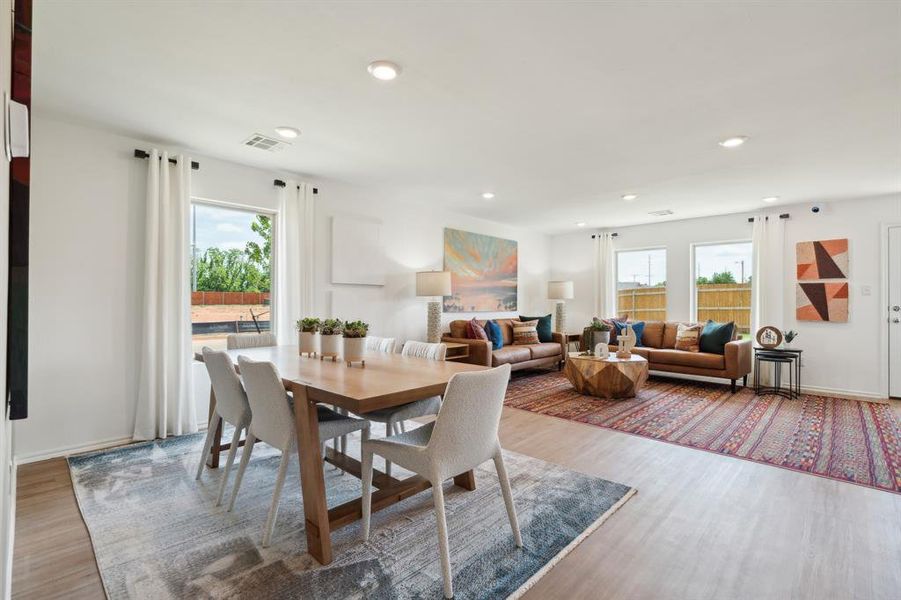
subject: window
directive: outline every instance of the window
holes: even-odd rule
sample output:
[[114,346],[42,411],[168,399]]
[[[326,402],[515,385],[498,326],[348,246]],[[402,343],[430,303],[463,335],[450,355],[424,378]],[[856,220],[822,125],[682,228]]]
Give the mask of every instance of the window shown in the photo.
[[751,242],[729,242],[731,243],[702,244],[694,245],[694,287],[693,302],[695,319],[700,322],[711,320],[722,322],[734,321],[744,337],[750,335],[751,305],[751,286],[752,246]]
[[665,320],[667,303],[666,290],[666,248],[617,252],[617,275],[617,315],[627,314],[631,320]]
[[199,202],[193,202],[191,215],[192,339],[195,352],[205,345],[224,350],[226,337],[230,333],[253,333],[267,331],[271,329],[271,282],[273,215]]

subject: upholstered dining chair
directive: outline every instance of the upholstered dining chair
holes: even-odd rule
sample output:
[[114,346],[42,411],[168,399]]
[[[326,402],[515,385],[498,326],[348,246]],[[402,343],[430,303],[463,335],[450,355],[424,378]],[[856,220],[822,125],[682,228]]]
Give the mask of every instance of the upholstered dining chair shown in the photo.
[[[386,427],[386,437],[405,432],[404,420],[438,414],[441,404],[440,396],[434,396],[397,407],[393,407],[365,413],[365,418],[372,422],[384,423]],[[413,356],[438,361],[444,361],[446,354],[446,345],[442,343],[429,343],[414,341],[406,341],[400,353],[404,356]],[[390,461],[386,461],[385,473],[390,476],[392,467]]]
[[[275,365],[269,362],[252,360],[239,355],[238,362],[253,417],[248,429],[247,438],[229,504],[227,510],[232,511],[255,441],[260,440],[282,452],[271,505],[263,532],[262,545],[266,548],[270,542],[276,520],[280,496],[291,455],[297,452],[297,444],[293,400],[287,393]],[[362,431],[363,440],[368,439],[369,424],[366,420],[343,416],[321,405],[317,405],[318,423],[320,439],[334,438],[356,431]]]
[[196,475],[196,480],[200,479],[213,442],[222,420],[234,426],[234,432],[220,483],[216,502],[216,506],[221,505],[226,484],[231,470],[242,431],[250,424],[252,413],[243,387],[230,357],[226,352],[213,350],[208,347],[202,347],[202,353],[216,400],[216,404],[210,419],[205,440]]
[[452,577],[442,483],[447,479],[468,471],[493,458],[516,546],[522,548],[522,541],[508,477],[498,436],[499,422],[511,369],[509,363],[490,370],[455,374],[449,382],[437,419],[433,422],[390,438],[364,441],[362,445],[362,490],[363,539],[368,542],[371,520],[372,472],[373,455],[377,454],[429,480],[432,488],[438,532],[445,598],[453,598]]
[[229,334],[226,339],[227,350],[274,346],[278,343],[277,342],[275,334],[270,332],[255,334]]
[[366,349],[372,351],[391,354],[395,353],[396,339],[394,338],[389,338],[367,335],[366,340]]

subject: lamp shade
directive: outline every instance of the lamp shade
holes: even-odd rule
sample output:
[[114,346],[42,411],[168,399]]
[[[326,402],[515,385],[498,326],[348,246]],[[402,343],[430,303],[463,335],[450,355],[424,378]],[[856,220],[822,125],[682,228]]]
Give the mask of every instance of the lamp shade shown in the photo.
[[451,295],[451,273],[446,271],[432,271],[428,272],[416,272],[416,295],[426,297],[443,296],[447,296]]
[[562,300],[573,299],[574,295],[574,286],[573,281],[548,281],[548,298],[554,300]]

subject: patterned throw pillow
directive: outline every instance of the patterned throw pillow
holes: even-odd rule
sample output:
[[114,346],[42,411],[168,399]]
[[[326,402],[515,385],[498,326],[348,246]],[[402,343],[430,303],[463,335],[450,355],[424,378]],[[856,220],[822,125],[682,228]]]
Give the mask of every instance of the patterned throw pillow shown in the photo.
[[514,320],[512,321],[514,345],[521,345],[536,344],[540,343],[537,331],[538,320],[523,322]]
[[482,324],[477,319],[473,318],[467,324],[467,338],[473,339],[490,340]]
[[699,352],[700,348],[699,346],[700,334],[702,329],[702,325],[687,325],[679,323],[676,335],[675,349],[692,352]]

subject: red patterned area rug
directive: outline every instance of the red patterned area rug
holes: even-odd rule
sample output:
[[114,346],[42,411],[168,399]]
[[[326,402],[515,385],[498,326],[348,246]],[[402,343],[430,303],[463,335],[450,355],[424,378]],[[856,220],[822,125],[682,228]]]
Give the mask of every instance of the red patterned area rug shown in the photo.
[[505,406],[589,424],[649,438],[889,491],[901,494],[901,427],[890,405],[810,395],[791,400],[771,395],[757,397],[749,387],[731,395],[728,387],[716,384],[652,377],[636,399],[606,400],[578,394],[562,373],[515,375],[509,385]]

